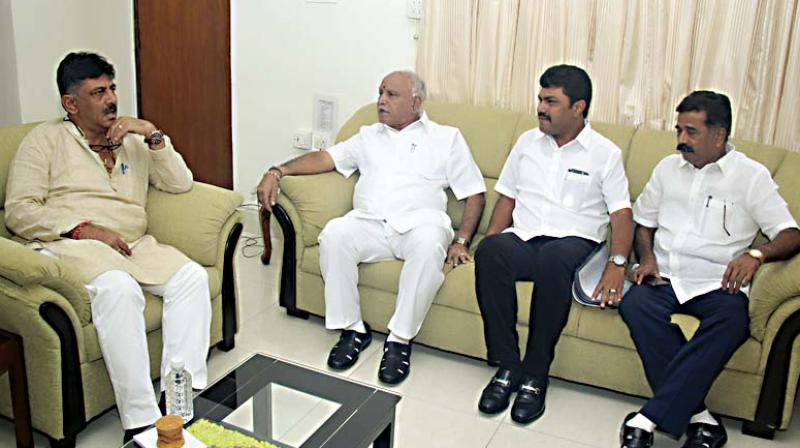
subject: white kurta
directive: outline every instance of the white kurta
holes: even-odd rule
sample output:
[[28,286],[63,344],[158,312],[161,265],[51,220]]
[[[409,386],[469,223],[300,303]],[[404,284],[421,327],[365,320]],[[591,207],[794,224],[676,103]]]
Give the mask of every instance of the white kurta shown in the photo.
[[[139,283],[156,285],[165,283],[176,271],[190,260],[177,249],[158,243],[154,237],[145,234],[147,227],[146,202],[149,185],[171,193],[187,192],[192,186],[192,174],[166,137],[166,147],[158,151],[150,150],[139,135],[129,134],[124,138],[122,146],[116,150],[116,164],[110,176],[97,153],[89,149],[87,141],[72,122],[57,118],[34,128],[23,140],[10,166],[5,206],[7,227],[33,249],[46,248],[77,271],[86,282],[106,271],[119,270],[130,273]],[[104,243],[94,240],[74,240],[60,237],[84,221],[115,231],[130,245],[133,253],[130,257],[122,255]]]
[[326,327],[332,329],[346,328],[361,321],[360,301],[358,293],[358,263],[397,259],[404,260],[399,282],[395,313],[387,326],[393,334],[404,339],[411,339],[417,334],[436,293],[444,280],[442,269],[448,246],[453,237],[451,222],[446,212],[447,200],[445,189],[450,187],[459,200],[485,191],[484,180],[458,128],[440,125],[423,116],[400,132],[380,123],[362,127],[355,136],[329,149],[338,171],[348,177],[357,169],[360,173],[353,200],[354,209],[345,216],[330,221],[320,234],[320,267],[325,281]]
[[[720,288],[722,279],[729,263],[748,249],[760,228],[771,240],[784,229],[798,227],[767,168],[734,149],[734,145],[728,144],[726,153],[722,158],[699,169],[684,160],[681,155],[675,154],[662,159],[656,167],[634,206],[634,221],[643,226],[656,229],[653,248],[660,274],[669,278],[679,302],[684,303],[693,298]],[[741,289],[747,295],[749,286]]]
[[628,184],[623,165],[621,150],[611,141],[597,132],[587,123],[576,139],[559,148],[553,137],[545,134],[538,129],[529,130],[520,136],[505,163],[495,188],[498,193],[515,200],[512,226],[503,231],[515,234],[524,241],[542,235],[557,237],[577,236],[599,242],[606,239],[611,214],[621,209],[630,207]]

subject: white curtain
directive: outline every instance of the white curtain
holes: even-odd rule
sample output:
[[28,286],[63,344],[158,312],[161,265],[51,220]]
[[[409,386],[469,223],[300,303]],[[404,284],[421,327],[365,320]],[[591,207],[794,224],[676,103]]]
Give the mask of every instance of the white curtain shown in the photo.
[[800,107],[800,0],[426,0],[416,69],[427,82],[432,100],[470,103],[530,112],[535,111],[539,76],[548,66],[565,63],[582,66],[592,77],[594,92],[589,118],[598,121],[662,129],[673,128],[677,103],[690,91],[707,88],[729,95],[734,109],[734,137],[800,150],[800,129],[796,115]]

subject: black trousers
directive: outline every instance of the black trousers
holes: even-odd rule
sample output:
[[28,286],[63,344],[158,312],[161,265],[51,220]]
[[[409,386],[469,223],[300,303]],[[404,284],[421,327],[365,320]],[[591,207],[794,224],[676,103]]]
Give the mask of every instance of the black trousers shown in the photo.
[[[748,299],[743,293],[732,294],[720,289],[698,296],[683,304],[679,303],[671,285],[654,286],[646,285],[634,285],[620,303],[619,311],[628,327],[641,359],[649,383],[654,395],[644,406],[640,412],[666,432],[677,438],[683,434],[691,416],[705,409],[704,399],[713,382],[736,350],[749,336]],[[690,340],[686,341],[679,327],[670,320],[673,313],[682,313],[697,317],[700,321],[700,326]]]
[[[487,346],[489,363],[511,370],[516,376],[526,375],[532,377],[542,384],[546,381],[557,341],[567,320],[571,303],[571,287],[574,270],[596,246],[596,242],[578,237],[557,238],[543,236],[524,241],[510,232],[485,237],[476,251],[476,292],[484,324],[484,333]],[[529,332],[525,357],[521,361],[516,326],[518,309],[515,284],[517,280],[535,281],[529,320]]]

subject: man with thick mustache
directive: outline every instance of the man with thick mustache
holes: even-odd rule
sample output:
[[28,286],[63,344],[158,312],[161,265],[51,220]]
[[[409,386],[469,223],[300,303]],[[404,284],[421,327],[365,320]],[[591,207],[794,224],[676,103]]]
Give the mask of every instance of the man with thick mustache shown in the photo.
[[[488,363],[500,367],[479,398],[479,410],[493,415],[507,408],[512,392],[519,390],[510,417],[518,423],[531,423],[544,413],[549,370],[561,331],[566,323],[571,303],[571,287],[574,270],[598,244],[606,239],[609,221],[611,225],[610,258],[593,296],[604,306],[617,301],[622,291],[626,263],[632,241],[633,226],[627,179],[624,172],[621,149],[593,130],[586,119],[592,96],[591,81],[585,71],[575,66],[559,65],[547,69],[541,77],[538,108],[539,127],[522,134],[511,151],[495,187],[500,196],[492,215],[486,238],[482,240],[476,254],[476,291],[483,320]],[[524,359],[520,359],[517,331],[517,301],[515,283],[518,279],[535,282],[530,310],[528,339]]]
[[[362,127],[355,136],[324,151],[308,154],[268,170],[257,189],[259,200],[269,211],[275,203],[280,178],[287,175],[313,174],[335,170],[346,176],[360,172],[353,199],[353,210],[344,216],[330,221],[320,234],[320,267],[325,282],[326,328],[342,330],[340,338],[329,354],[328,365],[335,369],[346,369],[355,364],[361,351],[371,343],[371,328],[362,320],[358,290],[358,263],[397,259],[404,260],[399,282],[395,311],[388,325],[390,333],[386,341],[378,377],[385,383],[396,384],[404,380],[410,372],[411,341],[419,331],[436,293],[444,280],[443,267],[445,260],[454,266],[473,261],[467,249],[483,210],[485,188],[482,176],[460,131],[431,121],[422,109],[426,94],[425,84],[415,72],[401,71],[388,74],[380,83],[377,107],[379,123]],[[461,225],[455,237],[446,209],[448,186],[459,200],[466,200]]]
[[[659,429],[678,439],[686,432],[685,448],[718,448],[725,444],[727,436],[721,421],[711,415],[704,402],[708,390],[734,352],[749,337],[748,288],[756,271],[763,263],[790,258],[800,250],[800,231],[768,170],[738,151],[728,142],[732,119],[730,100],[725,95],[709,91],[695,91],[682,100],[676,110],[678,114],[676,127],[679,154],[668,156],[659,162],[634,206],[635,248],[641,264],[633,271],[635,283],[621,303],[619,311],[630,330],[654,396],[637,412],[627,415],[621,433],[621,446],[628,448],[650,447],[653,443],[653,430]],[[688,342],[670,317],[676,313],[692,315],[700,319],[700,326]],[[749,249],[760,228],[771,241],[757,248]]]
[[142,119],[118,116],[114,67],[97,53],[69,53],[58,66],[56,79],[66,117],[46,122],[31,130],[23,140],[10,166],[5,206],[7,227],[20,239],[45,255],[57,257],[76,272],[85,284],[91,299],[91,315],[113,388],[126,441],[135,433],[154,423],[161,415],[153,392],[144,317],[145,299],[142,289],[163,298],[161,375],[164,379],[171,361],[182,361],[192,376],[192,386],[198,389],[206,387],[207,371],[205,359],[209,344],[211,311],[208,278],[205,270],[176,249],[159,243],[145,232],[147,227],[146,202],[149,185],[174,194],[192,189],[192,174],[167,137],[154,124]]

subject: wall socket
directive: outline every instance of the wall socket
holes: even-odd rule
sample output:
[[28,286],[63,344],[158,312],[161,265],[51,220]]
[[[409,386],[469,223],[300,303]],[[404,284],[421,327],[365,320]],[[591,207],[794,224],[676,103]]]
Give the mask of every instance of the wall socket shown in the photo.
[[325,132],[313,132],[313,150],[317,150],[326,149],[332,146],[332,134]]
[[292,141],[292,146],[299,149],[308,150],[312,149],[312,133],[310,132],[300,131],[293,134]]
[[423,11],[423,0],[407,0],[407,16],[408,18],[417,20],[421,19]]

